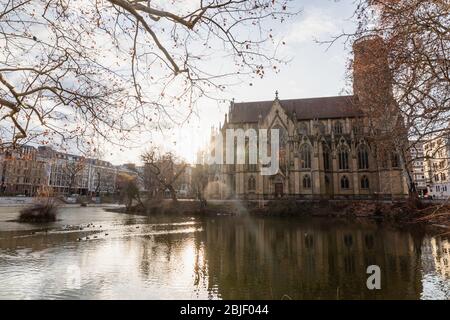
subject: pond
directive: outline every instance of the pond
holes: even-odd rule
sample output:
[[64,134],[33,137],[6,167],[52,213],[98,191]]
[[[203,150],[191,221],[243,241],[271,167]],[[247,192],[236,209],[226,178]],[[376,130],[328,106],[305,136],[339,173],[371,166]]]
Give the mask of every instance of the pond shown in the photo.
[[[363,220],[339,220],[332,218],[258,218],[246,216],[234,217],[223,216],[206,218],[192,217],[146,217],[109,212],[100,207],[74,208],[61,208],[58,222],[43,225],[21,224],[12,221],[17,217],[18,208],[4,207],[0,209],[0,298],[5,299],[317,299],[450,299],[450,243],[448,238],[429,235],[417,228],[395,227],[388,224]],[[380,266],[381,290],[368,290],[366,283],[368,276],[366,272],[369,265]]]

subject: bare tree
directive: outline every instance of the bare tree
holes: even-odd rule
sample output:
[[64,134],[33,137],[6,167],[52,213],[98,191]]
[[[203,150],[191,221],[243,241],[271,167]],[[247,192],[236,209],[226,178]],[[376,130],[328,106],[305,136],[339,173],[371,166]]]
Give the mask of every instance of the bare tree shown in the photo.
[[193,170],[192,182],[194,191],[198,199],[199,200],[203,201],[205,198],[205,189],[207,188],[208,182],[208,166],[201,164],[197,164]]
[[68,160],[63,164],[62,171],[67,182],[68,189],[69,195],[72,194],[74,187],[82,182],[82,177],[80,176],[84,170],[86,166],[86,159],[84,158],[77,158],[79,159],[72,160]]
[[134,1],[130,0],[0,0],[0,95],[1,145],[8,146],[33,140],[40,143],[63,144],[71,140],[89,149],[95,142],[106,140],[123,145],[132,133],[148,129],[160,128],[168,123],[181,122],[194,111],[197,99],[222,91],[226,86],[240,82],[240,77],[246,75],[262,77],[267,68],[278,70],[281,61],[274,54],[279,43],[274,40],[271,21],[282,22],[291,15],[287,0],[214,0],[193,2],[181,0]]
[[127,210],[131,208],[133,203],[133,200],[137,200],[140,206],[144,208],[144,205],[141,199],[138,185],[136,180],[136,176],[131,175],[124,173],[119,173],[116,180],[116,189],[122,201],[125,201],[125,203]]
[[174,154],[169,152],[161,154],[157,148],[152,148],[141,156],[144,166],[144,174],[147,176],[144,181],[151,181],[152,185],[149,186],[150,190],[158,188],[163,193],[167,190],[169,191],[173,201],[177,201],[177,193],[176,188],[178,179],[184,172],[187,166],[188,165],[178,160]]

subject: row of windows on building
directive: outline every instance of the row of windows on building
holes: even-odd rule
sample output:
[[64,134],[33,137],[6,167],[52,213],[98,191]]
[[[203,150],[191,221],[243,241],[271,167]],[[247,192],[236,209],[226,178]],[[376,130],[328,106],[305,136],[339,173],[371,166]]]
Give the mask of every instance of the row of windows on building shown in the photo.
[[40,162],[30,161],[17,161],[9,162],[5,161],[4,164],[6,169],[12,168],[10,169],[14,171],[17,167],[18,170],[22,168],[26,169],[30,168],[34,168],[41,169],[44,167],[44,163]]
[[[312,153],[312,147],[308,144],[303,144],[300,149],[299,156],[300,154],[300,169],[311,169]],[[363,145],[363,146],[358,147],[357,158],[358,158],[357,165],[359,170],[365,170],[369,169],[369,152],[367,146]],[[349,149],[346,147],[341,147],[338,152],[338,170],[349,170],[350,167],[349,162]],[[331,153],[328,147],[324,146],[323,155],[323,160],[324,170],[332,170],[331,157]],[[391,165],[394,169],[399,167],[399,160],[398,156],[394,152],[391,156]],[[252,171],[257,171],[257,165],[251,164],[246,167],[247,170]],[[381,164],[383,168],[387,168],[387,163],[384,159]],[[248,156],[246,160],[248,163]],[[291,165],[293,166],[293,162]]]
[[437,142],[433,141],[424,145],[424,150],[433,149],[436,145],[437,143],[437,147],[438,146],[442,145],[443,141],[442,139],[439,139]]
[[24,184],[41,184],[41,178],[32,178],[25,176],[27,177],[18,177],[15,179],[7,179],[7,183]]
[[444,192],[448,191],[448,189],[446,185],[442,186],[436,186],[435,188],[436,192]]
[[447,177],[445,173],[441,173],[439,176],[439,174],[435,174],[434,176],[434,180],[437,181],[445,181]]
[[[311,147],[306,144],[301,147],[300,153],[301,167],[303,169],[311,169]],[[345,148],[341,148],[338,153],[338,164],[340,170],[349,170],[349,151]],[[369,169],[369,161],[367,149],[361,147],[358,151],[358,169]],[[328,148],[325,148],[323,153],[324,169],[329,170],[331,169],[330,152]]]
[[434,162],[432,165],[434,170],[442,169],[446,168],[446,162],[447,161],[443,160],[438,163]]
[[[311,169],[312,149],[311,145],[305,143],[300,148],[299,157],[300,155],[300,169]],[[369,169],[369,148],[365,145],[360,145],[357,152],[358,162],[357,161],[358,170],[365,170]],[[349,148],[345,146],[340,146],[338,153],[338,166],[339,170],[349,170],[350,166],[349,164],[350,154]],[[323,165],[325,170],[332,170],[331,155],[331,151],[325,144],[323,147]],[[400,162],[398,155],[396,153],[392,153],[390,159],[392,168],[399,168]],[[257,164],[247,164],[246,166],[246,170],[251,171],[257,171]],[[387,158],[385,155],[380,163],[382,168],[387,168],[388,166]],[[280,161],[282,164],[285,154],[283,147],[280,151]],[[245,162],[249,163],[249,154],[248,148],[245,157]],[[294,163],[292,160],[290,166],[294,167]]]
[[[304,189],[311,189],[312,185],[311,179],[310,175],[304,175],[302,181],[302,185]],[[350,189],[350,181],[346,175],[342,176],[340,180],[340,185],[341,189]],[[364,176],[361,177],[360,182],[360,188],[363,189],[369,189],[369,181],[368,177],[364,175]],[[251,191],[255,191],[256,189],[256,181],[255,177],[251,176],[248,180],[248,190]],[[329,179],[326,175],[325,177],[325,181],[328,185],[329,183]]]
[[42,169],[34,169],[30,168],[20,169],[14,168],[7,174],[20,175],[28,175],[26,176],[35,175],[39,175],[43,173]]
[[[344,124],[340,121],[336,121],[332,127],[332,132],[335,134],[344,134],[346,130],[344,128]],[[308,126],[306,123],[300,123],[298,130],[298,133],[302,135],[308,135],[309,131]],[[363,128],[363,124],[362,122],[358,122],[353,125],[353,132],[356,134],[362,134],[364,130]],[[327,130],[326,129],[326,124],[322,122],[319,122],[317,126],[318,130],[321,134],[326,134]]]
[[[312,151],[310,145],[304,144],[301,148],[300,152],[301,168],[304,169],[311,169],[311,155]],[[358,170],[364,170],[369,169],[369,154],[368,150],[366,146],[362,146],[358,148]],[[343,147],[338,150],[338,164],[339,170],[349,170],[349,152],[348,148]],[[330,150],[325,146],[323,153],[324,170],[331,170]],[[397,166],[398,164],[393,163]]]

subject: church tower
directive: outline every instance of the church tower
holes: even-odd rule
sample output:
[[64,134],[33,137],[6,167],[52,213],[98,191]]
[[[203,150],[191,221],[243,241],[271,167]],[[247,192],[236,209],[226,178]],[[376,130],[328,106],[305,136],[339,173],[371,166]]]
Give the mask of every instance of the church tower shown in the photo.
[[376,131],[372,133],[380,133],[384,131],[390,131],[396,125],[398,112],[393,98],[392,87],[392,75],[389,67],[388,54],[388,50],[382,38],[377,36],[368,36],[358,39],[353,46],[354,55],[353,68],[353,90],[358,102],[359,108],[368,116],[371,121],[371,127]]
[[406,164],[404,152],[407,141],[407,134],[400,111],[393,97],[393,79],[389,64],[389,51],[383,39],[377,36],[369,36],[358,39],[353,46],[354,55],[353,68],[353,89],[359,109],[366,115],[367,137],[371,142],[375,163],[379,166],[378,185],[379,192],[386,194],[401,194],[405,192],[406,182],[403,175],[400,162]]

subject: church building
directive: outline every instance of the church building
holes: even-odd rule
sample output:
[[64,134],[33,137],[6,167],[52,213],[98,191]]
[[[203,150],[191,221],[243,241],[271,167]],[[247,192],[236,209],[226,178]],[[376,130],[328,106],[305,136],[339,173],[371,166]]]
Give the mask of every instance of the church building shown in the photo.
[[392,101],[392,87],[389,79],[385,79],[389,74],[387,63],[387,56],[384,50],[373,50],[382,47],[383,43],[380,38],[362,38],[354,44],[354,95],[284,100],[279,98],[277,92],[274,100],[239,103],[232,101],[224,123],[219,130],[225,136],[226,129],[255,129],[279,129],[280,148],[279,155],[279,171],[273,175],[261,175],[261,164],[217,164],[210,177],[209,197],[220,199],[268,199],[283,198],[306,199],[371,199],[375,198],[390,199],[406,197],[408,191],[401,158],[395,151],[381,154],[372,138],[380,126],[399,121],[391,121],[395,114],[394,107],[388,113],[385,105],[381,106],[383,112],[374,112],[373,99],[369,100],[368,84],[376,87],[386,101]]

